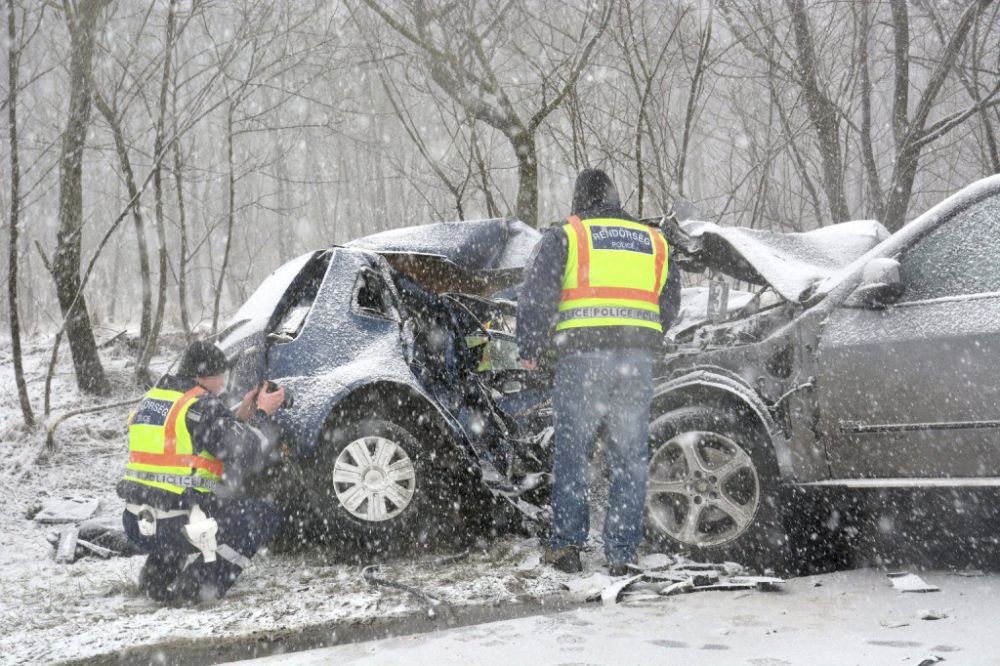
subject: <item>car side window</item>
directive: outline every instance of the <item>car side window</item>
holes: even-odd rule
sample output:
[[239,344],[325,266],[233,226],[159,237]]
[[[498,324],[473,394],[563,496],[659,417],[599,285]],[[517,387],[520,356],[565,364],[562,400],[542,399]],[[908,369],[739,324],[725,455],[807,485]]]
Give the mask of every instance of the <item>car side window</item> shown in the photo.
[[393,318],[393,312],[386,300],[385,286],[381,277],[373,271],[367,269],[360,271],[355,289],[354,306],[364,314],[387,318]]
[[955,214],[905,252],[900,261],[900,274],[905,290],[900,302],[910,302],[931,299],[983,293],[1000,292],[1000,195],[995,195],[976,203]]

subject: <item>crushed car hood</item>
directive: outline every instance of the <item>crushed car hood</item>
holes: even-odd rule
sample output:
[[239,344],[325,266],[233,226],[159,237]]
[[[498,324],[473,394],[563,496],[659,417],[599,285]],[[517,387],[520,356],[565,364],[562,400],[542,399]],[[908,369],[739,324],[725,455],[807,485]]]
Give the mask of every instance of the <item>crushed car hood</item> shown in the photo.
[[708,221],[682,221],[679,226],[686,237],[679,249],[686,256],[681,263],[710,269],[750,283],[769,286],[783,298],[792,302],[800,302],[817,283],[833,275],[889,236],[889,232],[881,223],[871,220],[859,220],[837,224],[802,233],[788,233],[737,227],[723,227]]
[[476,294],[490,294],[517,283],[535,245],[540,238],[540,233],[514,217],[483,220],[435,223],[390,230],[351,241],[345,247],[372,251],[381,255],[395,268],[428,288],[438,292],[453,291]]

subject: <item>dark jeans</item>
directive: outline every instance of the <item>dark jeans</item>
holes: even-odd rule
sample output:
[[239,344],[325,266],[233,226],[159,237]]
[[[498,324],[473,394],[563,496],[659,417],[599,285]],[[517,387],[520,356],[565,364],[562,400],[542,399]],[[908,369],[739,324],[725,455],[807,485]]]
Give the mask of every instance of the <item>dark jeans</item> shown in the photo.
[[[271,539],[280,527],[281,511],[275,504],[267,500],[246,498],[232,499],[207,498],[202,505],[204,512],[219,523],[216,539],[219,548],[215,562],[207,563],[182,533],[182,529],[188,522],[188,517],[182,516],[158,521],[156,533],[148,537],[140,534],[136,516],[126,510],[123,516],[124,529],[128,539],[149,555],[139,576],[139,586],[144,593],[158,601],[178,600],[195,603],[223,597],[241,573],[244,566],[264,544]],[[197,558],[188,565],[188,557],[197,553]],[[229,547],[235,554],[222,547]],[[229,555],[228,560],[222,553]]]
[[647,473],[649,408],[652,396],[652,353],[644,350],[608,350],[566,355],[559,360],[556,370],[553,400],[555,429],[554,487],[552,497],[553,519],[552,548],[584,544],[589,530],[586,473],[588,457],[603,424],[607,439],[606,455],[610,476],[610,487],[604,529],[605,554],[610,564],[622,564],[631,561],[642,538]]

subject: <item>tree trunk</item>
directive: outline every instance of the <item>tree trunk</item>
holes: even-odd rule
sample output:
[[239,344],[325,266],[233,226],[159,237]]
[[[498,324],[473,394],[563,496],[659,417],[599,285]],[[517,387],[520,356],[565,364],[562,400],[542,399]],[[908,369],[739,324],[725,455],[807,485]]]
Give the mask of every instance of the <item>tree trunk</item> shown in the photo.
[[16,26],[13,0],[7,0],[8,72],[8,106],[11,182],[10,218],[8,299],[13,362],[18,395],[24,421],[27,428],[35,428],[35,419],[28,394],[23,367],[20,331],[20,319],[18,305],[18,228],[21,200],[16,107],[19,82],[18,71],[20,53],[16,46]]
[[82,164],[91,109],[91,76],[94,46],[94,34],[98,17],[106,4],[105,0],[81,0],[76,11],[66,16],[71,38],[69,108],[67,124],[62,137],[59,172],[59,227],[52,265],[52,272],[61,312],[66,322],[65,329],[70,345],[78,386],[83,391],[106,395],[110,390],[97,349],[85,297],[81,290],[80,274],[83,222]]
[[[486,164],[479,146],[477,135],[473,129],[470,139],[472,156],[476,164],[479,176],[479,183],[484,196],[487,209],[488,216],[492,218],[500,216],[499,208],[496,203],[490,186]],[[462,210],[461,198],[457,198],[456,205],[460,219],[465,219]]]
[[920,148],[910,143],[897,155],[894,172],[893,187],[889,193],[885,209],[885,217],[883,221],[888,230],[892,233],[902,228],[906,221],[906,217],[919,162]]
[[857,52],[860,59],[861,109],[862,110],[861,133],[860,137],[862,158],[869,190],[869,199],[870,203],[867,207],[875,219],[883,220],[884,208],[884,198],[874,151],[872,128],[872,96],[873,88],[870,76],[870,66],[868,53],[872,21],[867,3],[859,3],[860,19],[861,24]]
[[516,154],[518,169],[518,190],[515,213],[518,219],[533,227],[538,227],[537,215],[538,199],[538,170],[535,135],[522,128],[518,128],[507,135]]
[[178,90],[177,75],[177,66],[172,73],[172,92],[171,101],[173,145],[173,171],[178,208],[178,221],[180,237],[180,252],[177,277],[178,287],[178,303],[182,328],[187,339],[192,339],[192,331],[188,309],[187,285],[188,255],[188,235],[186,214],[183,191],[183,163],[177,123],[177,94]]
[[170,79],[170,67],[174,42],[177,8],[177,0],[170,0],[167,20],[163,74],[160,91],[153,155],[154,214],[159,247],[159,269],[157,303],[155,313],[148,338],[142,341],[141,352],[136,364],[135,377],[139,385],[150,385],[149,364],[156,349],[165,314],[168,265],[166,231],[163,216],[163,200],[162,165],[164,149],[164,130],[167,107],[167,96]]
[[848,220],[850,216],[844,192],[843,162],[841,156],[839,124],[837,109],[834,104],[820,87],[814,44],[808,21],[808,15],[802,0],[786,0],[791,15],[794,35],[798,57],[796,66],[811,120],[818,137],[823,175],[823,183],[833,222]]
[[[900,0],[893,0],[893,26],[896,36],[896,95],[894,111],[894,130],[896,134],[896,155],[891,186],[888,192],[883,223],[891,233],[901,229],[905,222],[923,146],[927,143],[943,136],[948,128],[941,128],[936,132],[927,133],[926,126],[933,105],[957,59],[967,36],[979,15],[991,4],[993,0],[976,0],[966,8],[948,42],[944,45],[911,119],[904,119],[908,114],[903,106],[904,89],[908,89],[910,83],[908,53],[897,52],[908,50],[909,23],[906,4]],[[906,43],[899,35],[907,36]],[[905,127],[896,127],[905,121]]]
[[141,214],[140,195],[129,156],[127,144],[119,117],[100,93],[96,91],[94,101],[99,111],[108,123],[112,132],[120,168],[125,181],[136,234],[142,296],[142,309],[140,325],[140,340],[144,340],[148,337],[152,316],[152,298],[151,275],[143,219]]
[[712,13],[710,5],[707,21],[702,33],[695,70],[691,80],[686,108],[680,153],[678,160],[676,183],[679,198],[685,196],[684,187],[685,167],[694,121],[698,99],[701,93],[702,83],[706,68],[706,62],[712,37]]
[[[178,283],[178,302],[182,327],[186,337],[191,339],[192,331],[188,311],[187,295],[188,245],[188,238],[186,216],[183,193],[182,164],[179,141],[175,141],[173,146],[174,154],[174,170],[175,186],[178,205],[178,219],[180,235],[180,253],[177,279]],[[176,136],[176,125],[174,131]]]
[[218,277],[214,300],[212,320],[212,334],[217,333],[222,291],[228,267],[234,226],[235,188],[234,158],[233,151],[233,124],[234,104],[231,100],[227,110],[226,139],[228,174],[228,198],[226,236],[222,263]]

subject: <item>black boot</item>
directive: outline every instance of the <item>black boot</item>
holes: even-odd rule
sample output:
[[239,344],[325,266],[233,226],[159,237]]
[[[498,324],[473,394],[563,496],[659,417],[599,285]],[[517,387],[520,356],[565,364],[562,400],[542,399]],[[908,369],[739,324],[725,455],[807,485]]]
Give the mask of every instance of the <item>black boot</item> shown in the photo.
[[181,603],[193,605],[215,601],[222,598],[234,583],[242,571],[240,567],[220,558],[211,563],[205,563],[200,556],[178,576],[174,588],[176,599]]
[[547,549],[544,557],[544,561],[552,566],[556,569],[565,573],[577,573],[582,572],[582,566],[579,547],[574,545],[569,545],[564,547],[556,549]]
[[172,555],[150,554],[139,573],[138,586],[141,593],[158,602],[168,602],[173,600],[175,596],[171,586],[181,571],[183,566],[184,558]]

